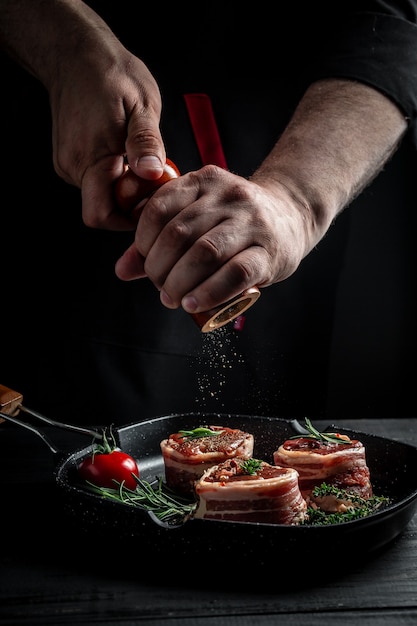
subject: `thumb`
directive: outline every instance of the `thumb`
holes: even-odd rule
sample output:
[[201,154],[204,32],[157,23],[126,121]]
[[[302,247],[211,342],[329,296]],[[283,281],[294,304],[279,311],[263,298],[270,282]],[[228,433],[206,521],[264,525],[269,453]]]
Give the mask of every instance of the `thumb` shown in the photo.
[[159,127],[159,117],[155,114],[142,114],[138,116],[132,116],[129,121],[128,128],[128,133],[125,145],[128,163],[135,174],[144,179],[155,180],[161,177],[163,173],[166,157],[166,153]]

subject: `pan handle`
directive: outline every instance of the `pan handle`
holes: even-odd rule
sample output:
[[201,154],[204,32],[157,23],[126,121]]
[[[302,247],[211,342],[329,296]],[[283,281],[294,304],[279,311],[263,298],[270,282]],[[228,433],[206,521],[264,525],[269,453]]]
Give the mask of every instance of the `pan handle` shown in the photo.
[[[14,419],[20,410],[52,426],[87,435],[96,439],[102,440],[104,437],[104,433],[95,430],[61,422],[56,421],[37,412],[22,405],[23,397],[20,393],[0,384],[0,418],[7,419],[30,430],[37,433],[42,437],[42,435],[36,428],[22,421]],[[48,444],[50,448],[52,446]]]
[[290,421],[290,425],[293,430],[298,434],[301,436],[310,434],[307,428],[301,424],[300,423],[297,419],[291,419]]
[[58,422],[22,405],[18,407],[23,411],[44,422],[52,426],[68,430],[82,434],[88,435],[101,440],[103,439],[103,433],[92,429],[82,427],[75,425],[59,422]]
[[60,453],[59,451],[45,434],[37,428],[10,415],[1,411],[0,413],[0,417],[7,421],[10,421],[31,431],[38,435],[47,445],[54,454]]

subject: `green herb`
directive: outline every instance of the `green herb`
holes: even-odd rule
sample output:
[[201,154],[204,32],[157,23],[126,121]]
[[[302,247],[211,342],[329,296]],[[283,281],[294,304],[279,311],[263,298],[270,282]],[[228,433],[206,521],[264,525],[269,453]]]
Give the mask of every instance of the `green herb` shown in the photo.
[[135,507],[148,512],[152,512],[160,521],[173,524],[176,523],[185,523],[194,512],[197,506],[197,502],[189,502],[182,499],[162,483],[162,477],[158,479],[157,487],[135,476],[138,484],[134,491],[127,489],[122,482],[116,489],[97,487],[89,482],[89,488],[96,493],[111,500],[115,500],[124,504]]
[[307,525],[324,525],[337,524],[369,516],[383,506],[390,504],[390,499],[383,496],[372,496],[367,500],[348,490],[341,489],[333,485],[323,484],[314,488],[311,494],[315,497],[333,496],[338,500],[351,503],[345,512],[339,512],[329,513],[311,506],[307,507],[308,519],[302,524]]
[[250,459],[245,460],[240,464],[242,469],[244,470],[245,474],[250,475],[255,475],[262,465],[262,461],[252,458],[248,458]]
[[[347,444],[347,445],[351,444],[351,439],[345,439],[334,433],[319,432],[312,424],[310,420],[306,416],[305,421],[306,430],[307,429],[309,433],[301,436],[305,438],[315,439],[321,441],[330,443]],[[300,435],[296,435],[289,438],[291,439],[296,439],[300,438]]]
[[110,427],[102,431],[102,443],[97,443],[93,442],[93,447],[92,454],[93,458],[95,454],[108,454],[117,449],[117,445],[113,431],[111,425]]
[[[127,489],[122,482],[117,488],[109,488],[97,487],[91,483],[87,483],[90,490],[108,499],[130,506],[136,507],[144,511],[153,513],[159,521],[169,524],[181,524],[191,519],[197,507],[197,502],[183,499],[165,485],[160,477],[156,486],[135,476],[138,485],[134,491]],[[373,496],[366,500],[356,494],[334,486],[323,483],[314,488],[312,493],[315,497],[334,496],[339,500],[348,501],[352,503],[346,512],[331,513],[309,506],[307,512],[309,517],[299,525],[332,525],[350,521],[368,516],[377,511],[380,507],[390,504],[390,499],[382,496]],[[241,464],[248,475],[255,474],[263,462],[255,459],[247,459]]]
[[197,438],[204,437],[215,436],[219,435],[225,431],[223,430],[219,430],[215,431],[210,429],[206,427],[199,427],[192,430],[180,430],[178,434],[181,434],[183,438]]

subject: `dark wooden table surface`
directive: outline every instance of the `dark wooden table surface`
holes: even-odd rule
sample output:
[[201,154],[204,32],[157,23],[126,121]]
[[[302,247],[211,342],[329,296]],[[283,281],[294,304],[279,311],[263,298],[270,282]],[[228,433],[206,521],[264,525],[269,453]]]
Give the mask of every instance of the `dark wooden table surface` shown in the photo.
[[[0,560],[0,623],[5,625],[114,624],[161,624],[194,626],[216,624],[265,626],[280,623],[292,626],[297,624],[322,625],[324,620],[332,626],[363,623],[372,626],[417,625],[417,518],[416,514],[397,538],[364,560],[360,558],[345,568],[345,555],[332,551],[331,545],[318,545],[316,562],[298,563],[293,566],[309,573],[302,583],[293,578],[288,585],[277,555],[276,569],[255,571],[250,566],[247,571],[225,564],[210,577],[203,575],[205,562],[190,562],[191,577],[186,581],[176,574],[176,566],[167,550],[164,576],[159,575],[148,558],[141,559],[137,544],[130,549],[116,545],[102,545],[91,537],[81,541],[76,527],[62,516],[54,500],[53,456],[47,446],[35,435],[9,423],[0,425],[0,479],[2,498],[0,527],[1,537]],[[341,420],[338,425],[417,445],[417,418],[390,420]],[[328,570],[328,576],[323,579],[315,575],[318,562]],[[62,447],[66,446],[68,434],[61,431]]]

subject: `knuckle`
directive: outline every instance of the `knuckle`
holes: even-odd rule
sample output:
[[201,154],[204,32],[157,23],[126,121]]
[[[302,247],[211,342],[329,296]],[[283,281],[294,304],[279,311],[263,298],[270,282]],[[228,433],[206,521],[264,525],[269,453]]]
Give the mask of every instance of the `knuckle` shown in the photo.
[[249,262],[248,259],[232,258],[230,261],[229,268],[230,274],[234,283],[238,285],[246,285],[248,281],[253,275],[253,270],[252,263]]
[[153,194],[148,200],[144,206],[142,214],[143,218],[153,227],[159,228],[167,223],[170,219],[168,207],[165,201],[157,196]]
[[208,237],[201,237],[194,243],[194,254],[196,259],[200,262],[206,264],[217,264],[223,260],[224,256],[224,250],[223,246],[217,245],[213,240]]
[[192,231],[190,225],[179,218],[178,220],[173,220],[169,223],[167,227],[169,239],[175,243],[173,244],[182,248],[186,244],[190,241],[192,235]]

